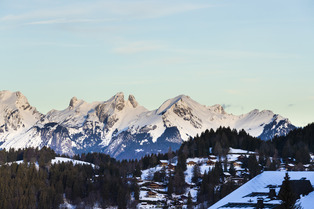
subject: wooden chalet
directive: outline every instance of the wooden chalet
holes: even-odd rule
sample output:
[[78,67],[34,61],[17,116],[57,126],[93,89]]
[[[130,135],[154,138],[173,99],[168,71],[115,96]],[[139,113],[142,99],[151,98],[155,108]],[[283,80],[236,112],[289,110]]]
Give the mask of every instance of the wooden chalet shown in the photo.
[[[290,185],[292,190],[296,196],[296,199],[300,198],[301,195],[307,195],[314,190],[313,189],[313,188],[310,181],[305,178],[301,178],[300,180],[288,180],[290,181]],[[279,193],[281,192],[280,190]]]
[[208,159],[212,160],[216,160],[218,158],[214,155],[209,155]]
[[168,166],[168,170],[170,170],[174,171],[175,170],[175,166],[173,164],[169,164]]
[[206,164],[210,166],[214,166],[215,164],[215,162],[210,159],[208,159],[206,163]]
[[236,185],[242,185],[244,182],[244,178],[236,177],[232,178],[231,177],[231,181]]
[[147,193],[147,197],[152,198],[156,198],[157,197],[157,193],[152,191],[148,191]]
[[241,154],[241,155],[237,157],[237,160],[241,161],[245,159],[245,156]]
[[291,170],[296,166],[294,164],[290,163],[285,165],[286,170],[292,171]]
[[163,187],[163,186],[158,184],[154,182],[152,182],[149,186],[149,188],[154,189],[162,189]]
[[186,201],[188,198],[188,197],[184,195],[180,195],[182,196],[180,197],[182,201]]
[[136,177],[136,182],[141,183],[144,181],[140,178],[142,177]]
[[234,161],[236,162],[233,162],[234,167],[239,166],[237,167],[241,167],[243,163],[239,161]]
[[160,166],[165,167],[169,165],[167,164],[169,164],[167,160],[160,160]]
[[195,166],[197,163],[193,161],[190,161],[186,163],[188,164],[186,165],[191,166]]

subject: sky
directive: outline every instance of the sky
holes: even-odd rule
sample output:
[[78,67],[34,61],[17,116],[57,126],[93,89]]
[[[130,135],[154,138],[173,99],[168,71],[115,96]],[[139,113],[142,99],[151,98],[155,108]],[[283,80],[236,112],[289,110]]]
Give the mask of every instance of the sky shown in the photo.
[[141,1],[127,0],[66,0],[0,0],[0,90],[21,91],[40,112],[45,113],[52,109],[62,110],[67,107],[71,98],[75,96],[88,102],[107,100],[118,92],[134,95],[140,104],[151,110],[158,108],[165,100],[183,94],[204,105],[222,104],[227,112],[237,115],[246,113],[254,109],[269,110],[288,118],[294,125],[303,126],[314,121],[314,1],[310,0],[266,0],[262,1],[242,0],[195,0],[191,1],[179,0],[145,0]]

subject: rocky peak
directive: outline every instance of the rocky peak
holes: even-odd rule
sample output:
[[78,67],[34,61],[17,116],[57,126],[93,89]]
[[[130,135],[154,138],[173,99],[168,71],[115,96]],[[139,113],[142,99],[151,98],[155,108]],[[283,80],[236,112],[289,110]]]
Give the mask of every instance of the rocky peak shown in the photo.
[[0,99],[2,100],[9,96],[10,95],[14,94],[13,93],[7,90],[3,90],[1,91],[0,92]]
[[133,95],[129,95],[128,101],[132,104],[133,108],[136,108],[138,105],[138,103]]
[[185,103],[183,102],[187,99],[189,99],[189,97],[184,95],[180,95],[174,98],[170,99],[169,99],[162,104],[156,111],[157,114],[163,114],[173,107],[173,106],[177,106],[178,104]]
[[73,108],[77,102],[79,100],[75,97],[74,97],[70,100],[69,107],[72,108]]
[[96,113],[96,114],[101,122],[105,122],[107,121],[109,116],[114,114],[115,110],[120,111],[124,108],[125,104],[124,98],[124,94],[121,92],[118,93],[112,97],[107,101],[98,105],[95,107]]
[[225,110],[224,109],[221,105],[217,104],[213,106],[210,108],[210,109],[219,114],[226,114]]
[[120,92],[118,93],[111,99],[112,103],[111,103],[113,107],[119,111],[121,111],[124,107],[125,105],[124,96],[123,92]]
[[0,94],[0,133],[6,132],[11,130],[16,131],[21,128],[28,128],[39,120],[42,116],[42,114],[38,112],[35,108],[30,105],[26,97],[20,92],[1,91]]
[[18,108],[19,109],[24,109],[24,110],[30,107],[30,105],[27,99],[22,93],[18,91],[16,92],[11,92],[6,90],[0,92],[0,103],[1,103],[8,107],[12,109]]

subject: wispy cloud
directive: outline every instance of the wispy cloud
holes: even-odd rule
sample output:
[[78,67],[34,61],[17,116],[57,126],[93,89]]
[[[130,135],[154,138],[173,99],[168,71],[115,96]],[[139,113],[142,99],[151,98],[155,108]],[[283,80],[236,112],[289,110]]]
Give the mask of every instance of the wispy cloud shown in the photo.
[[196,10],[212,7],[210,4],[184,3],[173,2],[173,3],[167,1],[167,2],[160,3],[160,1],[140,1],[136,2],[125,2],[123,3],[121,2],[117,4],[112,4],[110,10],[112,13],[124,16],[128,16],[130,18],[141,18],[139,19],[145,18],[143,19],[150,18],[157,18],[176,14]]
[[136,42],[126,43],[113,49],[114,54],[115,53],[124,54],[132,54],[142,52],[154,51],[161,50],[166,48],[166,46],[160,43],[147,41],[138,41]]
[[90,2],[86,3],[69,3],[65,6],[60,6],[53,4],[49,5],[48,2],[46,5],[39,7],[34,11],[27,9],[17,14],[7,14],[0,18],[0,22],[17,22],[30,25],[45,24],[88,22],[103,21],[125,20],[155,18],[167,16],[211,7],[213,5],[207,4],[187,3],[171,2],[149,1],[150,0],[140,1],[121,1],[117,0],[111,1],[98,1],[91,4]]
[[255,83],[259,82],[259,79],[257,78],[243,78],[242,81],[248,83]]
[[222,104],[222,106],[225,110],[226,109],[232,106],[231,104]]
[[79,23],[89,23],[106,22],[113,21],[116,19],[112,18],[108,18],[110,19],[53,19],[47,20],[37,21],[26,23],[26,25],[38,25],[55,24],[62,24]]
[[196,50],[190,49],[174,49],[171,51],[184,54],[203,55],[205,55],[211,57],[221,57],[231,59],[237,59],[248,58],[252,59],[256,58],[277,59],[298,58],[299,58],[299,55],[295,54],[283,53],[263,52],[253,51],[233,50],[218,50],[214,49],[210,50],[202,50],[194,49]]
[[58,47],[75,48],[89,47],[89,45],[80,44],[70,43],[64,43],[60,42],[62,43],[54,42],[29,42],[25,44],[28,44],[26,45],[39,46],[45,46]]
[[228,109],[232,108],[233,109],[240,109],[242,112],[244,109],[244,107],[240,105],[226,104],[222,104],[222,106],[225,110]]
[[233,89],[226,89],[225,92],[232,95],[237,95],[241,94],[241,92],[237,90]]

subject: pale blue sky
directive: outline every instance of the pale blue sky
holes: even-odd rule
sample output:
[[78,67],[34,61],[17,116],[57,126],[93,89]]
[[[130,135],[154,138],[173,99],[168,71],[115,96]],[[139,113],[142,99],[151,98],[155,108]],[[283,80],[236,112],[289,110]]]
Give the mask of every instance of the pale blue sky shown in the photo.
[[162,1],[104,0],[98,1],[66,0],[0,0],[0,90],[21,91],[38,110],[45,113],[53,108],[58,109],[65,109],[73,95],[90,102],[107,100],[116,93],[121,91],[135,96],[139,103],[149,109],[155,109],[167,99],[184,93],[203,105],[224,104],[228,113],[241,114],[254,109],[269,109],[290,119],[295,125],[302,126],[314,121],[314,1],[276,0],[263,1],[241,0],[224,0]]

